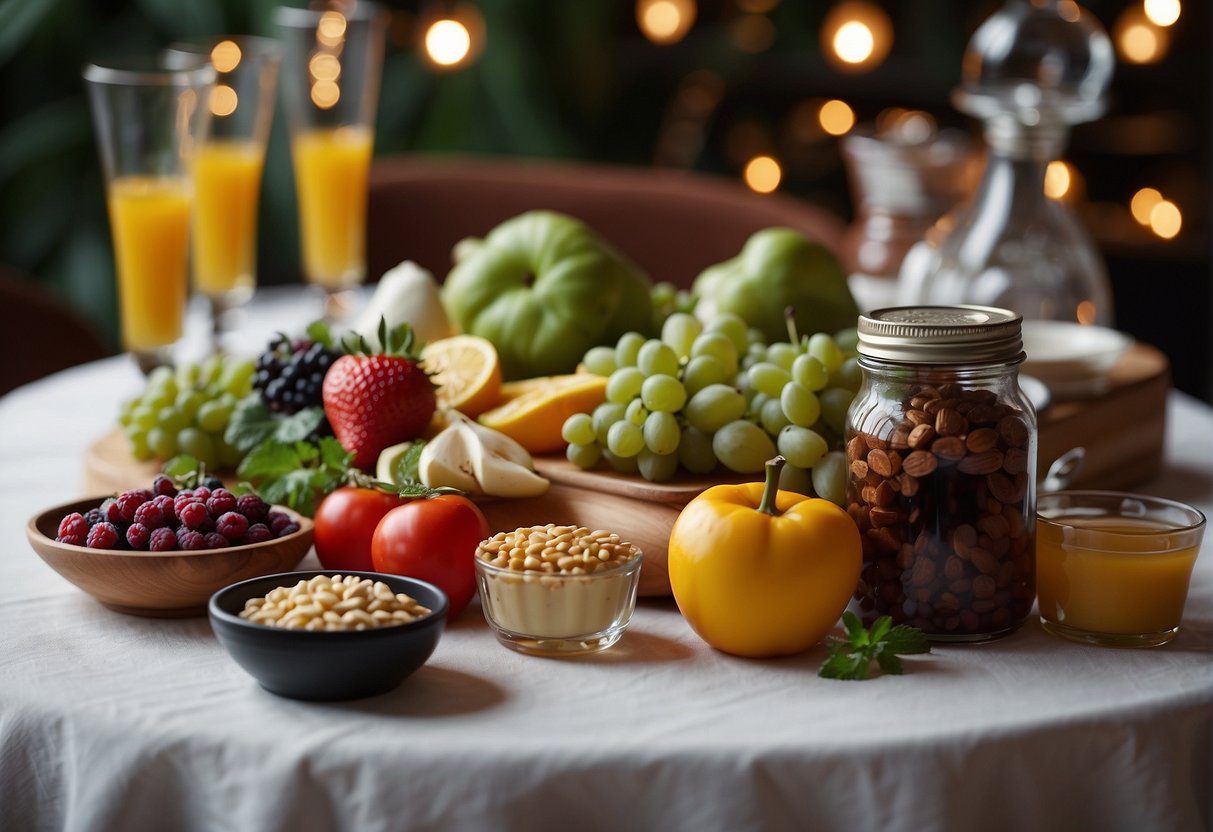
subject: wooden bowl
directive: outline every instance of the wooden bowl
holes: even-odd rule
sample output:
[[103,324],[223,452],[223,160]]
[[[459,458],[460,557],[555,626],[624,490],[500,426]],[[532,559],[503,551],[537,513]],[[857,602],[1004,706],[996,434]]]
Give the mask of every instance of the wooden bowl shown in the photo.
[[30,519],[26,529],[27,538],[38,556],[61,576],[116,612],[151,617],[185,617],[205,615],[208,598],[221,588],[243,580],[293,570],[308,552],[313,540],[313,521],[279,505],[273,508],[287,514],[301,527],[297,532],[273,540],[223,549],[161,552],[93,549],[55,541],[60,519],[72,512],[84,513],[100,504],[104,495],[47,509]]

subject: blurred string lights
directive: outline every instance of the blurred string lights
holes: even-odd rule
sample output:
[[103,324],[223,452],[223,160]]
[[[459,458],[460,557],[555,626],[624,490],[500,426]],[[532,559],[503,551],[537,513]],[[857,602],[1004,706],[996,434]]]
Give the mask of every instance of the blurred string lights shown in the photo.
[[1141,225],[1149,229],[1160,238],[1170,240],[1178,235],[1183,224],[1182,212],[1176,203],[1165,198],[1157,188],[1143,187],[1136,192],[1130,202],[1130,210],[1134,219]]
[[1162,60],[1169,50],[1171,37],[1170,29],[1179,19],[1182,11],[1181,0],[1142,0],[1141,4],[1127,7],[1118,18],[1114,27],[1114,38],[1118,52],[1122,60],[1131,64],[1151,64]]
[[[237,43],[229,39],[223,39],[212,47],[210,55],[211,62],[217,73],[221,76],[236,69],[242,58],[242,51]],[[209,107],[213,115],[220,117],[229,116],[236,111],[238,104],[238,97],[234,88],[221,77],[212,89],[209,100]]]
[[440,3],[431,5],[423,15],[420,28],[423,53],[433,67],[440,70],[453,70],[463,68],[473,63],[483,50],[486,40],[486,29],[483,17],[477,7],[469,3]]
[[676,43],[683,39],[693,26],[697,15],[697,5],[695,0],[639,0],[636,4],[636,19],[641,32],[652,42],[659,45],[667,45]]

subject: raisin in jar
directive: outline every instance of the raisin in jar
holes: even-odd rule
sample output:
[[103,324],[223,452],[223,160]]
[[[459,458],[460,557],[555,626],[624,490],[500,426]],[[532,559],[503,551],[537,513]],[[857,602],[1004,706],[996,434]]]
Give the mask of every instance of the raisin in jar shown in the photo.
[[973,306],[935,307],[888,307],[860,317],[858,328],[863,384],[849,410],[846,435],[848,469],[847,510],[861,530],[864,564],[855,597],[865,623],[885,614],[919,628],[935,641],[980,641],[1011,633],[1028,618],[1035,596],[1034,532],[1037,435],[1035,411],[1018,386],[1018,368],[1024,359],[1020,315],[1007,310]]

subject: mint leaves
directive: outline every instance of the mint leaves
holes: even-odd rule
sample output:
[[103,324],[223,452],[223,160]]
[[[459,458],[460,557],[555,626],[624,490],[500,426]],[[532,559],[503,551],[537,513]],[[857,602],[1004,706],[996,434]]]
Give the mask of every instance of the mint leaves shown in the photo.
[[253,393],[238,402],[233,411],[223,439],[242,453],[246,453],[261,443],[271,438],[284,443],[291,443],[305,440],[321,425],[325,417],[323,409],[317,406],[305,408],[292,415],[282,416],[271,411],[263,402],[259,394]]
[[865,629],[858,616],[849,611],[842,614],[847,639],[833,639],[829,654],[819,671],[820,677],[847,680],[863,680],[869,678],[871,664],[874,659],[883,673],[900,676],[904,670],[899,656],[931,652],[929,644],[922,630],[906,625],[893,626],[890,616],[881,617],[874,622],[870,630]]
[[288,443],[269,438],[255,447],[244,459],[237,470],[238,476],[252,484],[263,499],[272,504],[283,504],[309,517],[313,515],[320,499],[347,482],[351,464],[354,454],[347,452],[335,438],[323,437],[315,443],[300,441]]

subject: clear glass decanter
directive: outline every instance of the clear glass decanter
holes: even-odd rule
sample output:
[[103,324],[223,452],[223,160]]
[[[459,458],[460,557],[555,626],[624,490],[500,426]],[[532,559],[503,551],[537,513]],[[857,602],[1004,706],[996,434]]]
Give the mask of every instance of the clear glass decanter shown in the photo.
[[907,255],[900,270],[899,303],[926,305],[978,304],[1013,309],[1027,318],[1111,324],[1111,291],[1101,257],[1092,239],[1067,206],[1043,193],[1047,163],[1062,156],[1071,125],[1098,117],[1115,60],[1110,41],[1097,20],[1071,0],[1009,0],[976,31],[965,53],[962,83],[953,96],[958,108],[983,120],[989,150],[987,167],[975,195],[937,223]]

